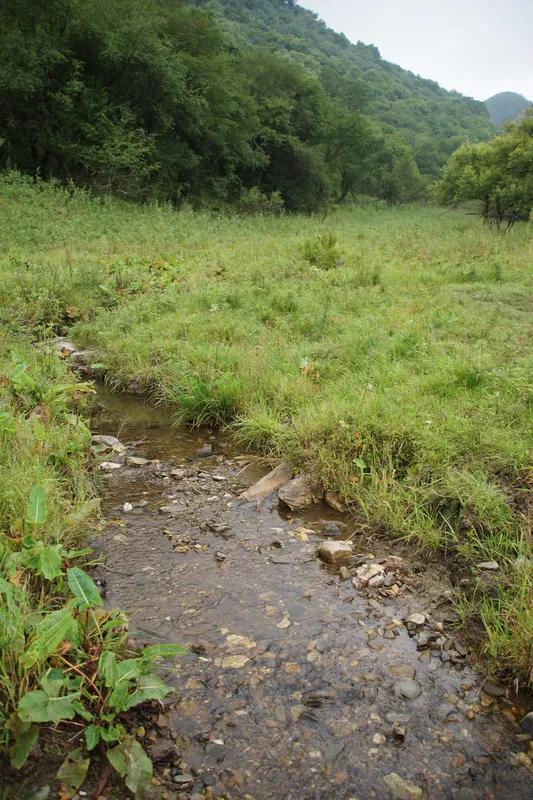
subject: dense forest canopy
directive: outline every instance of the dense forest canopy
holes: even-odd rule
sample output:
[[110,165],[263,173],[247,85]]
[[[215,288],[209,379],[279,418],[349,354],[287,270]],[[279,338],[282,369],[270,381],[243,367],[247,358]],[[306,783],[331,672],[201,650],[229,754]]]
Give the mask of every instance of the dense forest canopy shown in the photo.
[[344,36],[331,32],[313,14],[286,0],[214,0],[183,3],[175,0],[37,0],[4,0],[0,9],[1,50],[0,89],[0,167],[11,167],[140,199],[152,197],[206,204],[242,203],[245,207],[312,211],[352,194],[367,194],[395,203],[419,198],[429,177],[436,175],[449,154],[467,138],[476,140],[490,135],[491,127],[482,104],[454,94],[382,60],[375,46],[352,45]]
[[424,187],[410,147],[395,133],[361,114],[357,103],[332,95],[310,70],[268,48],[238,48],[211,15],[172,0],[68,0],[5,0],[0,10],[2,67],[0,71],[0,164],[84,184],[97,189],[139,198],[156,197],[215,203],[240,201],[251,190],[256,202],[283,204],[289,209],[312,211],[351,192],[366,192],[393,202],[416,198]]
[[373,44],[352,44],[346,37],[331,30],[314,13],[299,6],[291,0],[187,0],[188,4],[211,10],[230,38],[241,47],[252,46],[266,47],[287,55],[319,78],[326,92],[345,106],[363,111],[384,125],[386,129],[399,132],[404,140],[413,147],[418,167],[423,174],[436,177],[450,154],[466,140],[477,141],[490,137],[494,132],[484,104],[455,92],[448,92],[432,80],[426,80],[381,58],[379,51]]

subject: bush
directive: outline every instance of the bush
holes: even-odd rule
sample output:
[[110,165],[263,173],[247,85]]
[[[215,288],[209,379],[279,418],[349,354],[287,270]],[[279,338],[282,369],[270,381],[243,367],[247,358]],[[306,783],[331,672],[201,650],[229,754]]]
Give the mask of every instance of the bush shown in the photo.
[[337,238],[335,234],[327,233],[308,240],[303,244],[302,251],[303,258],[311,264],[319,269],[328,270],[344,266],[344,262],[337,246]]
[[236,204],[237,213],[244,214],[276,215],[284,212],[284,201],[279,191],[268,194],[262,191],[257,187],[253,187],[244,190]]

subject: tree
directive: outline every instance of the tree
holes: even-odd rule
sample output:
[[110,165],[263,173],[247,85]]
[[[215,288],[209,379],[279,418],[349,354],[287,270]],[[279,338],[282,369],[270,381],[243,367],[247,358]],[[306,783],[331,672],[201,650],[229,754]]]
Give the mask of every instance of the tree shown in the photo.
[[519,123],[509,123],[502,134],[485,143],[463,145],[451,157],[445,168],[437,191],[438,197],[444,203],[456,205],[463,201],[476,200],[481,202],[481,212],[485,222],[494,222],[498,227],[506,220],[508,229],[517,219],[527,219],[533,204],[533,111],[528,111]]

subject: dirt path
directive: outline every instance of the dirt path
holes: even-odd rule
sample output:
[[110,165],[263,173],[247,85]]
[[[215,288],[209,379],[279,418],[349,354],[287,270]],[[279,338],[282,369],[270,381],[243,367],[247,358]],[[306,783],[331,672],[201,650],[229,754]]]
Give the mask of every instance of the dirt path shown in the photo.
[[[130,609],[138,638],[144,642],[178,641],[191,647],[191,655],[178,663],[170,679],[178,691],[146,740],[159,762],[157,795],[165,798],[220,797],[262,800],[349,800],[423,798],[430,800],[499,800],[531,797],[531,774],[519,762],[528,744],[513,718],[520,712],[492,685],[480,691],[480,678],[468,666],[461,643],[454,639],[448,587],[443,567],[390,556],[401,551],[389,542],[371,542],[355,531],[359,557],[353,565],[383,561],[390,587],[360,590],[314,556],[324,522],[347,523],[325,506],[300,519],[281,514],[273,497],[260,507],[240,501],[237,495],[265,472],[224,451],[223,443],[171,429],[164,412],[151,410],[134,401],[102,395],[105,410],[98,422],[99,432],[117,434],[136,456],[147,458],[151,463],[120,468],[109,474],[106,507],[108,525],[95,544],[107,560],[100,573],[105,582],[108,603]],[[427,618],[423,624],[405,622],[415,612]]]

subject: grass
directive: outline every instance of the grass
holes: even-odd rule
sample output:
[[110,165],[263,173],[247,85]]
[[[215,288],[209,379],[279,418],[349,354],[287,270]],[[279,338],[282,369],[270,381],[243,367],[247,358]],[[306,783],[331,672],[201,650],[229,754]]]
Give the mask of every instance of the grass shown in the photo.
[[4,177],[0,186],[0,271],[0,323],[14,335],[24,327],[37,337],[72,325],[77,344],[96,349],[99,365],[111,386],[132,388],[175,406],[178,419],[188,423],[223,425],[238,444],[312,471],[383,530],[410,539],[424,547],[455,552],[459,566],[495,559],[501,565],[501,585],[496,595],[477,590],[473,607],[486,628],[485,649],[493,669],[500,668],[524,682],[532,681],[531,541],[528,526],[532,397],[530,332],[532,237],[526,224],[504,236],[482,226],[477,218],[435,208],[365,206],[341,209],[323,219],[298,217],[240,217],[92,199],[83,193],[32,183],[12,174]]

